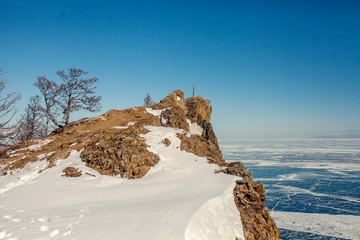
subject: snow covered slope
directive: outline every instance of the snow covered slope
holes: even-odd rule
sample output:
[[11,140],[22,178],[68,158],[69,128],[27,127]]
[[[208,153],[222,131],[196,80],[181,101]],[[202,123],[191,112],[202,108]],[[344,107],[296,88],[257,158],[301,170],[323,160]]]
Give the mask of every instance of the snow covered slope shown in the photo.
[[[0,177],[0,239],[16,240],[25,239],[29,240],[42,239],[123,239],[232,239],[244,239],[239,212],[236,208],[232,190],[238,177],[215,172],[218,166],[214,164],[208,164],[206,158],[197,156],[180,150],[180,141],[175,134],[184,131],[167,127],[146,126],[150,132],[142,136],[146,141],[149,150],[160,157],[159,163],[148,172],[143,178],[131,180],[113,176],[101,175],[96,171],[85,166],[80,157],[80,152],[73,151],[67,159],[58,161],[57,165],[40,173],[37,172],[45,167],[46,159],[38,162],[30,163],[24,168],[13,174]],[[61,176],[63,169],[70,166],[75,167],[82,171],[83,175],[78,178],[69,178]],[[166,137],[172,142],[167,148],[162,142]]]

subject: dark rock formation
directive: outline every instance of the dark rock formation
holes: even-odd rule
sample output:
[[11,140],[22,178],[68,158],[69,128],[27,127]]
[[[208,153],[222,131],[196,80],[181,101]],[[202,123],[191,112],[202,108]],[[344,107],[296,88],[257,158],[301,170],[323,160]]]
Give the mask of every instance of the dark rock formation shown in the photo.
[[266,239],[271,240],[280,239],[280,232],[276,225],[276,223],[270,215],[268,210],[265,206],[265,186],[260,182],[253,182],[251,175],[247,168],[240,162],[226,163],[227,168],[221,171],[221,172],[242,177],[244,179],[236,181],[236,185],[233,191],[236,205],[240,213],[246,240]]
[[188,131],[189,127],[186,121],[186,112],[187,114],[186,103],[184,97],[184,92],[181,90],[176,90],[160,101],[160,103],[157,103],[150,106],[154,109],[163,110],[160,117],[159,121],[161,126],[177,128],[183,129]]
[[92,168],[98,171],[102,174],[111,175],[119,175],[126,178],[139,178],[144,176],[152,166],[153,166],[159,161],[159,157],[148,151],[144,140],[141,139],[139,135],[148,132],[141,126],[135,126],[111,135],[106,135],[86,146],[81,154],[81,159],[85,162],[87,166]]
[[[211,101],[198,96],[183,99],[183,93],[180,89],[170,94],[159,103],[154,105],[154,109],[161,109],[166,108],[161,115],[162,126],[170,126],[186,130],[190,130],[186,122],[185,117],[192,123],[197,123],[202,129],[202,136],[194,134],[179,134],[177,135],[181,142],[180,149],[203,157],[207,157],[210,163],[214,163],[226,168],[218,172],[221,172],[242,177],[243,179],[236,182],[234,190],[234,197],[236,205],[241,215],[245,237],[248,240],[262,239],[265,240],[280,239],[280,232],[265,205],[265,186],[260,182],[254,183],[248,170],[241,162],[227,163],[223,160],[216,136],[211,125],[210,120],[212,109],[210,102]],[[186,104],[186,109],[184,106],[184,101]]]
[[81,171],[80,171],[77,169],[73,167],[68,167],[63,170],[64,174],[64,175],[61,176],[70,177],[80,177],[82,175]]
[[199,117],[200,116],[201,116],[202,120],[206,120],[204,121],[210,122],[210,119],[212,111],[210,100],[202,98],[203,97],[198,96],[194,96],[186,99],[187,117],[193,122],[197,122]]
[[165,109],[166,110],[162,111],[160,118],[161,124],[161,126],[177,128],[187,130],[188,132],[189,128],[189,127],[186,121],[186,116],[184,112],[184,110],[177,106],[173,106],[173,107]]
[[213,163],[215,163],[219,165],[224,164],[224,161],[222,157],[222,154],[218,147],[204,137],[197,135],[192,135],[188,136],[185,134],[177,134],[178,137],[181,141],[180,149],[185,151],[190,152],[198,156],[205,157],[207,157]]
[[165,138],[162,142],[167,148],[171,143],[171,141],[167,138]]
[[184,111],[186,116],[186,102],[184,98],[184,92],[180,89],[171,93],[166,97],[161,100],[160,103],[158,103],[148,106],[154,109],[160,109],[171,108],[175,106],[178,107]]
[[190,130],[188,122],[197,123],[202,129],[202,134],[201,136],[194,134],[189,135],[185,134],[178,134],[178,136],[181,140],[181,149],[199,156],[207,157],[212,160],[212,162],[220,164],[224,162],[215,134],[211,125],[210,120],[212,109],[210,102],[210,100],[197,96],[184,99],[184,92],[181,90],[176,90],[160,101],[161,102],[150,106],[154,109],[163,110],[159,120],[161,126],[172,127],[182,129],[188,131]]

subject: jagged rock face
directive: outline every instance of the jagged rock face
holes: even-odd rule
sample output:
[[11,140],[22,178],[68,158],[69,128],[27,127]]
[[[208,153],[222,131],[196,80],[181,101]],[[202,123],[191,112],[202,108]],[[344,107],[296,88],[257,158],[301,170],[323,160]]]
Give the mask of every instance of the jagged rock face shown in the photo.
[[202,127],[203,131],[203,132],[202,136],[207,140],[214,144],[217,149],[219,149],[218,143],[210,121],[210,119],[212,111],[210,100],[202,98],[203,97],[198,96],[194,96],[186,99],[187,114],[187,118],[192,122],[196,122],[198,125]]
[[219,147],[217,139],[212,127],[211,123],[203,120],[202,121],[200,116],[198,119],[198,124],[203,128],[203,132],[202,136],[206,139],[210,141],[212,143],[219,149]]
[[184,92],[181,90],[176,90],[163,99],[159,103],[151,105],[150,107],[158,110],[163,109],[159,120],[161,126],[177,128],[189,131],[190,129],[187,120],[200,126],[202,130],[201,136],[195,135],[188,137],[185,135],[178,135],[181,140],[181,149],[195,154],[199,156],[204,156],[210,158],[213,162],[220,163],[224,162],[217,140],[210,121],[212,109],[210,101],[199,96],[196,96],[184,99]]
[[265,199],[265,189],[264,185],[260,182],[255,183],[247,182],[237,182],[234,192],[235,200],[237,207],[240,212],[242,217],[242,222],[246,240],[257,240],[262,239],[267,240],[280,239],[280,232],[270,214],[268,210],[264,205]]
[[160,116],[161,122],[161,126],[167,127],[171,127],[176,128],[183,129],[187,131],[189,131],[189,127],[187,122],[186,121],[186,116],[183,109],[177,106],[173,106],[173,107],[167,109],[163,111],[162,112]]
[[179,89],[171,93],[166,97],[161,100],[160,103],[156,103],[152,105],[148,106],[154,109],[165,109],[165,108],[177,106],[185,112],[185,116],[187,113],[186,102],[184,98],[184,94],[183,90]]
[[81,154],[81,158],[86,164],[88,166],[98,171],[102,174],[111,175],[119,175],[125,178],[139,178],[144,176],[152,166],[153,166],[159,161],[159,157],[148,151],[144,140],[141,139],[139,135],[148,132],[141,126],[136,126],[125,130],[111,136],[106,136],[86,146]]
[[218,147],[217,147],[206,139],[198,135],[192,135],[188,136],[185,134],[179,134],[177,135],[181,142],[180,149],[189,152],[193,153],[198,156],[205,157],[206,157],[213,163],[219,164],[223,164],[224,162],[223,157],[222,159],[222,154]]
[[260,182],[253,182],[251,175],[247,168],[240,162],[226,163],[227,168],[221,171],[232,175],[240,176],[244,179],[236,181],[236,185],[233,191],[236,205],[240,213],[246,240],[275,240],[280,239],[280,232],[265,205],[265,186]]
[[198,121],[198,117],[201,116],[203,121],[204,119],[206,122],[210,122],[210,120],[212,109],[211,105],[210,100],[202,98],[203,97],[198,96],[194,96],[186,99],[187,116],[192,122],[196,122]]

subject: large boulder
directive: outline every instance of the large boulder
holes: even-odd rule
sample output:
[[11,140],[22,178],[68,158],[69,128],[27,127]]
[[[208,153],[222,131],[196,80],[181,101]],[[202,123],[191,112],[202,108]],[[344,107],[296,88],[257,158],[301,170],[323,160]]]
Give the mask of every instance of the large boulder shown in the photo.
[[153,166],[160,160],[158,156],[148,151],[144,140],[140,136],[148,131],[139,125],[115,133],[111,135],[107,134],[86,146],[81,154],[81,159],[85,162],[87,166],[92,168],[98,171],[102,174],[111,175],[119,175],[125,178],[139,178],[144,176],[149,170]]
[[178,89],[169,94],[168,95],[168,96],[159,101],[161,102],[148,106],[154,109],[162,109],[176,107],[174,106],[179,107],[184,113],[186,117],[187,112],[186,103],[186,102],[184,98],[184,94],[183,90],[179,89]]
[[274,220],[270,215],[269,211],[265,205],[265,186],[260,182],[254,182],[251,177],[251,175],[247,168],[240,162],[225,163],[226,168],[219,171],[224,173],[242,177],[242,180],[237,180],[236,185],[233,191],[236,206],[240,213],[246,240],[275,240],[280,239],[280,232]]
[[193,122],[197,122],[199,117],[200,116],[201,116],[201,120],[205,120],[206,122],[210,122],[210,119],[212,111],[210,100],[202,98],[203,97],[198,96],[194,96],[186,99],[187,117]]

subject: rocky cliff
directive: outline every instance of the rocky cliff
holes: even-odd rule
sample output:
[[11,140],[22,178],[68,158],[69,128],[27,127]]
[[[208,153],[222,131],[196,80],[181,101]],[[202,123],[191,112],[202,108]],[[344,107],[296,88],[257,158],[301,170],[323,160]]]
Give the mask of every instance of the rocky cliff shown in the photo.
[[[228,174],[242,177],[237,180],[233,191],[234,201],[241,217],[245,239],[280,239],[279,231],[264,204],[266,198],[264,185],[260,182],[253,182],[250,173],[241,162],[228,163],[224,161],[214,132],[210,120],[212,108],[209,100],[196,96],[185,99],[183,90],[176,90],[160,101],[148,107],[139,107],[123,110],[112,110],[100,116],[81,120],[72,123],[63,130],[37,142],[31,141],[19,143],[1,152],[4,160],[0,162],[1,172],[4,176],[22,168],[30,162],[35,162],[46,158],[47,164],[40,172],[56,165],[59,160],[67,158],[73,150],[81,151],[81,160],[89,167],[105,175],[118,175],[123,178],[136,179],[144,177],[152,167],[156,165],[160,159],[158,155],[148,149],[148,145],[143,137],[149,131],[146,126],[159,126],[175,128],[183,131],[177,132],[181,150],[206,158],[209,164],[215,164],[219,166],[218,174]],[[79,177],[84,173],[73,167],[68,167],[63,170],[63,176],[70,177]],[[172,142],[164,136],[163,144],[168,147]]]

